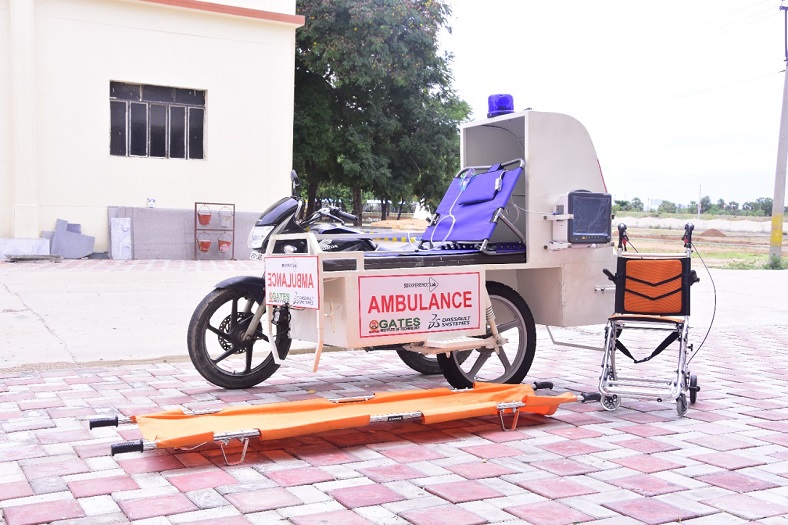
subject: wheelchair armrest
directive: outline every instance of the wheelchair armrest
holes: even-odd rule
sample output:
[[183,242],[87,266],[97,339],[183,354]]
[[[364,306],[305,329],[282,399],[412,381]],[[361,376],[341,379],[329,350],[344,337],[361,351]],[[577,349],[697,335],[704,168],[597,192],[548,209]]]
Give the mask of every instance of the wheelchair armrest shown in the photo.
[[604,274],[608,277],[609,280],[615,283],[616,283],[616,275],[611,272],[607,269],[606,268],[602,270]]
[[691,286],[700,281],[700,279],[697,275],[697,273],[695,270],[691,270],[689,277],[690,282],[690,286]]

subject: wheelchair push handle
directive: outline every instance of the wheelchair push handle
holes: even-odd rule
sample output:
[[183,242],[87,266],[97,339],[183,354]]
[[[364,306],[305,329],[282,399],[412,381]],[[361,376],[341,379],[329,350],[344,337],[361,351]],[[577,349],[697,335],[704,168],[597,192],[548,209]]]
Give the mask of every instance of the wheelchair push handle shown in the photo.
[[617,227],[619,235],[618,246],[617,246],[619,250],[627,251],[627,243],[630,242],[626,232],[627,228],[626,224],[620,223]]
[[691,223],[687,223],[685,226],[685,230],[682,239],[685,248],[690,248],[692,244],[692,233],[694,229],[694,225]]

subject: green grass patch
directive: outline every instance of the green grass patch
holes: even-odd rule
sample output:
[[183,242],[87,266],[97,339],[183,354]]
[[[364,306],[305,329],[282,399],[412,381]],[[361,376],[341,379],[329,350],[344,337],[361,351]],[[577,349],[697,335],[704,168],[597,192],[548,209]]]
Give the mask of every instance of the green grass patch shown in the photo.
[[775,255],[771,255],[768,260],[764,265],[765,269],[777,270],[781,270],[788,269],[788,260],[784,258],[779,257]]

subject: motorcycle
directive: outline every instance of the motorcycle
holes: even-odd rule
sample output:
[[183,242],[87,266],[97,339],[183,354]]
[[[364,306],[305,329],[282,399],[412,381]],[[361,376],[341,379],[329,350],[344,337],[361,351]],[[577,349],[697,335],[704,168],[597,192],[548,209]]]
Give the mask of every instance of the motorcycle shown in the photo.
[[[269,336],[264,330],[266,323],[260,321],[265,311],[265,279],[263,275],[234,277],[220,282],[196,307],[188,326],[187,343],[190,358],[196,369],[205,379],[218,386],[230,389],[250,388],[267,379],[279,368],[272,357]],[[342,237],[320,240],[320,246],[323,251],[375,251],[384,249],[361,232],[345,226],[345,221],[356,221],[357,217],[334,207],[322,207],[307,217],[299,220],[305,202],[295,194],[299,183],[296,171],[291,171],[291,196],[280,199],[263,212],[250,232],[247,244],[252,250],[251,259],[263,260],[272,235],[279,234],[313,232],[317,234],[342,234]],[[395,350],[403,362],[412,369],[426,375],[441,374],[441,369],[436,357],[405,350],[399,345],[376,347],[374,350]],[[273,250],[276,253],[307,253],[306,240],[292,240],[277,240]],[[275,337],[280,359],[284,359],[289,351],[291,341],[287,331],[278,330]],[[257,326],[251,335],[246,333],[253,320]]]

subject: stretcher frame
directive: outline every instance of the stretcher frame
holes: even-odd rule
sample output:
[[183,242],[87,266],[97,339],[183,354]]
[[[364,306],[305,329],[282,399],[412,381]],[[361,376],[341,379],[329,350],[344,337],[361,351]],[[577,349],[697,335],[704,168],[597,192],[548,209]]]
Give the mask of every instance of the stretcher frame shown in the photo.
[[[161,448],[175,448],[193,450],[211,442],[218,443],[227,465],[237,465],[244,461],[251,438],[269,440],[300,436],[322,431],[364,427],[376,424],[419,420],[423,424],[432,424],[475,417],[498,416],[502,431],[515,431],[521,412],[552,416],[560,404],[568,402],[599,401],[599,393],[584,393],[577,395],[568,392],[555,396],[541,396],[534,394],[537,389],[552,389],[552,382],[530,384],[516,384],[476,383],[472,389],[459,390],[444,388],[388,392],[356,397],[296,401],[195,411],[179,409],[128,417],[119,416],[90,419],[89,429],[135,423],[139,425],[143,439],[111,445],[111,455],[129,452],[140,452]],[[239,461],[230,461],[225,450],[229,443],[238,440],[242,446]],[[511,422],[507,424],[504,419],[511,415]]]

